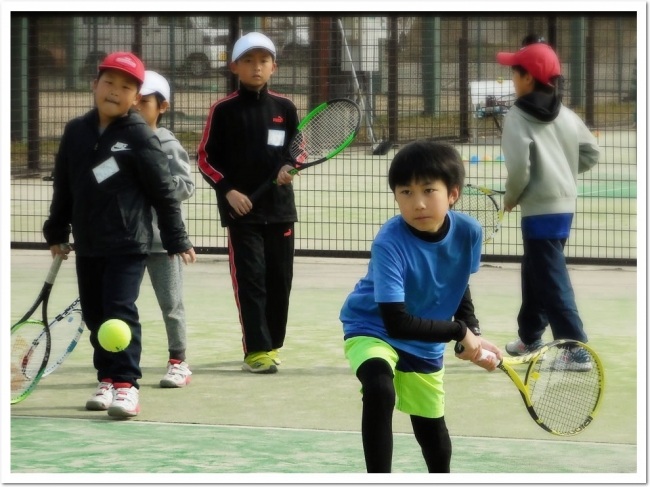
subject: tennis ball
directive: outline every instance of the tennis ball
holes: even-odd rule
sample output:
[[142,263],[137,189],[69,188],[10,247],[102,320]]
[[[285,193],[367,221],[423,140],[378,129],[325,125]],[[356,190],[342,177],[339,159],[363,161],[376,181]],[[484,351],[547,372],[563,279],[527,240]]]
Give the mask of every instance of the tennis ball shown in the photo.
[[132,336],[130,326],[125,322],[118,319],[109,319],[100,326],[98,333],[98,340],[101,346],[106,350],[112,352],[119,352],[125,350],[130,343]]

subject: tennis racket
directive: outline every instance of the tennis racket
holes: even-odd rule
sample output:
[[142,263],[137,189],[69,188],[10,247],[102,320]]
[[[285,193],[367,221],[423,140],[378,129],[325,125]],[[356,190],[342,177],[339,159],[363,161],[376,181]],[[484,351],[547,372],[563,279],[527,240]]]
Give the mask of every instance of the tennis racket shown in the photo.
[[[11,386],[11,405],[23,400],[31,394],[44,374],[50,356],[52,339],[47,317],[47,306],[54,281],[62,263],[63,257],[57,253],[53,260],[42,288],[35,302],[20,320],[11,329],[11,376],[10,380]],[[41,321],[31,318],[40,305],[42,309],[42,317]]]
[[503,195],[506,191],[499,191],[469,184],[464,187],[460,197],[453,206],[454,210],[467,214],[478,220],[483,229],[483,244],[487,243],[492,240],[500,229],[504,214],[497,201],[498,195]]
[[[51,345],[50,358],[57,360],[50,360],[43,374],[44,378],[56,370],[72,352],[78,343],[85,328],[85,324],[79,304],[81,299],[79,297],[64,310],[52,320],[49,324],[51,339]],[[44,332],[39,339],[44,339]]]
[[[322,163],[334,157],[353,142],[359,130],[361,121],[361,111],[359,107],[354,101],[347,99],[334,99],[321,104],[313,109],[300,123],[297,128],[297,132],[292,139],[289,146],[289,153],[296,167],[289,173],[293,175],[305,169]],[[278,182],[274,179],[270,179],[253,192],[248,198],[254,204],[262,195]],[[230,216],[237,218],[233,211]]]
[[[555,435],[568,436],[578,434],[590,424],[596,416],[602,400],[604,385],[604,370],[601,360],[593,350],[583,343],[573,340],[563,339],[551,342],[532,353],[523,356],[505,358],[497,365],[513,382],[519,391],[530,415],[541,428]],[[529,364],[523,380],[512,367],[520,364]],[[455,347],[456,353],[462,353],[464,347],[458,342]],[[494,352],[483,350],[482,358],[486,358]]]

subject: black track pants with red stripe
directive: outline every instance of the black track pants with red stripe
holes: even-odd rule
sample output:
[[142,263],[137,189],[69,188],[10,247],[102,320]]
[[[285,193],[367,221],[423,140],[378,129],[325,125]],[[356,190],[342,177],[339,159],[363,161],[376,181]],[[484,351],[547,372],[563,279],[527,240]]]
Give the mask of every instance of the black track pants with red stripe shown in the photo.
[[262,224],[244,224],[238,223],[228,227],[228,239],[231,276],[235,298],[239,313],[243,336],[242,340],[244,353],[250,353],[281,348],[284,342],[288,316],[289,300],[293,276],[294,244],[294,223]]

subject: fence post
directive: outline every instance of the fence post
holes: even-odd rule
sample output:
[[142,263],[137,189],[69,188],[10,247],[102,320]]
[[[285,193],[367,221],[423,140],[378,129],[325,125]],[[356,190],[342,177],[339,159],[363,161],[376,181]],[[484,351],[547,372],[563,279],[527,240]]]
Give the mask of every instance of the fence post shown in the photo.
[[27,22],[27,121],[28,125],[27,132],[27,168],[33,170],[40,170],[40,132],[39,85],[38,48],[39,41],[38,28],[38,21],[39,17],[33,16],[29,16]]
[[469,121],[469,71],[468,60],[469,56],[468,33],[468,17],[463,17],[461,27],[462,33],[459,42],[459,101],[460,119],[459,123],[460,141],[465,142],[470,140]]
[[570,107],[580,107],[584,105],[584,95],[585,91],[584,82],[584,73],[583,73],[585,58],[585,26],[584,17],[571,18],[571,23],[570,36],[571,40],[570,71]]
[[[227,52],[227,63],[229,63],[232,57],[232,52],[234,45],[240,36],[241,25],[241,21],[239,16],[234,15],[230,17],[229,33],[230,37]],[[238,76],[231,72],[226,78],[227,93],[232,93],[238,89]]]
[[586,56],[585,71],[585,122],[587,126],[591,128],[595,127],[595,64],[595,21],[593,16],[589,16],[587,19]]
[[142,59],[142,30],[143,24],[142,17],[138,16],[139,17],[134,17],[134,24],[133,22],[134,34],[132,48],[132,53]]
[[421,32],[422,40],[422,87],[424,107],[424,115],[435,116],[439,114],[440,106],[440,17],[424,17],[422,20],[422,28]]
[[387,45],[388,63],[388,92],[387,96],[388,110],[388,139],[392,142],[399,143],[398,130],[398,37],[398,25],[396,16],[390,16],[388,20],[388,41]]
[[311,17],[310,22],[311,45],[309,89],[309,108],[315,107],[320,103],[331,98],[329,89],[330,85],[330,72],[329,68],[330,48],[328,25],[334,25],[332,19],[328,17]]

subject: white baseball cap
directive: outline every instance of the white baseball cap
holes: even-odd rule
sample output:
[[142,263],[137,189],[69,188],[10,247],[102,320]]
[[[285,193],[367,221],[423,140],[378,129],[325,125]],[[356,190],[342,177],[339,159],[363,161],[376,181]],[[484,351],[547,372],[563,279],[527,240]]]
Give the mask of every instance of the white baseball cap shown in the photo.
[[145,71],[144,82],[140,91],[143,97],[157,92],[158,93],[163,96],[164,100],[169,101],[170,97],[170,86],[166,79],[158,73],[154,71],[147,70]]
[[233,48],[232,56],[232,60],[236,61],[245,53],[250,50],[258,48],[264,49],[270,52],[274,59],[276,58],[276,50],[273,42],[266,36],[257,32],[252,32],[245,35],[238,40],[236,42]]

